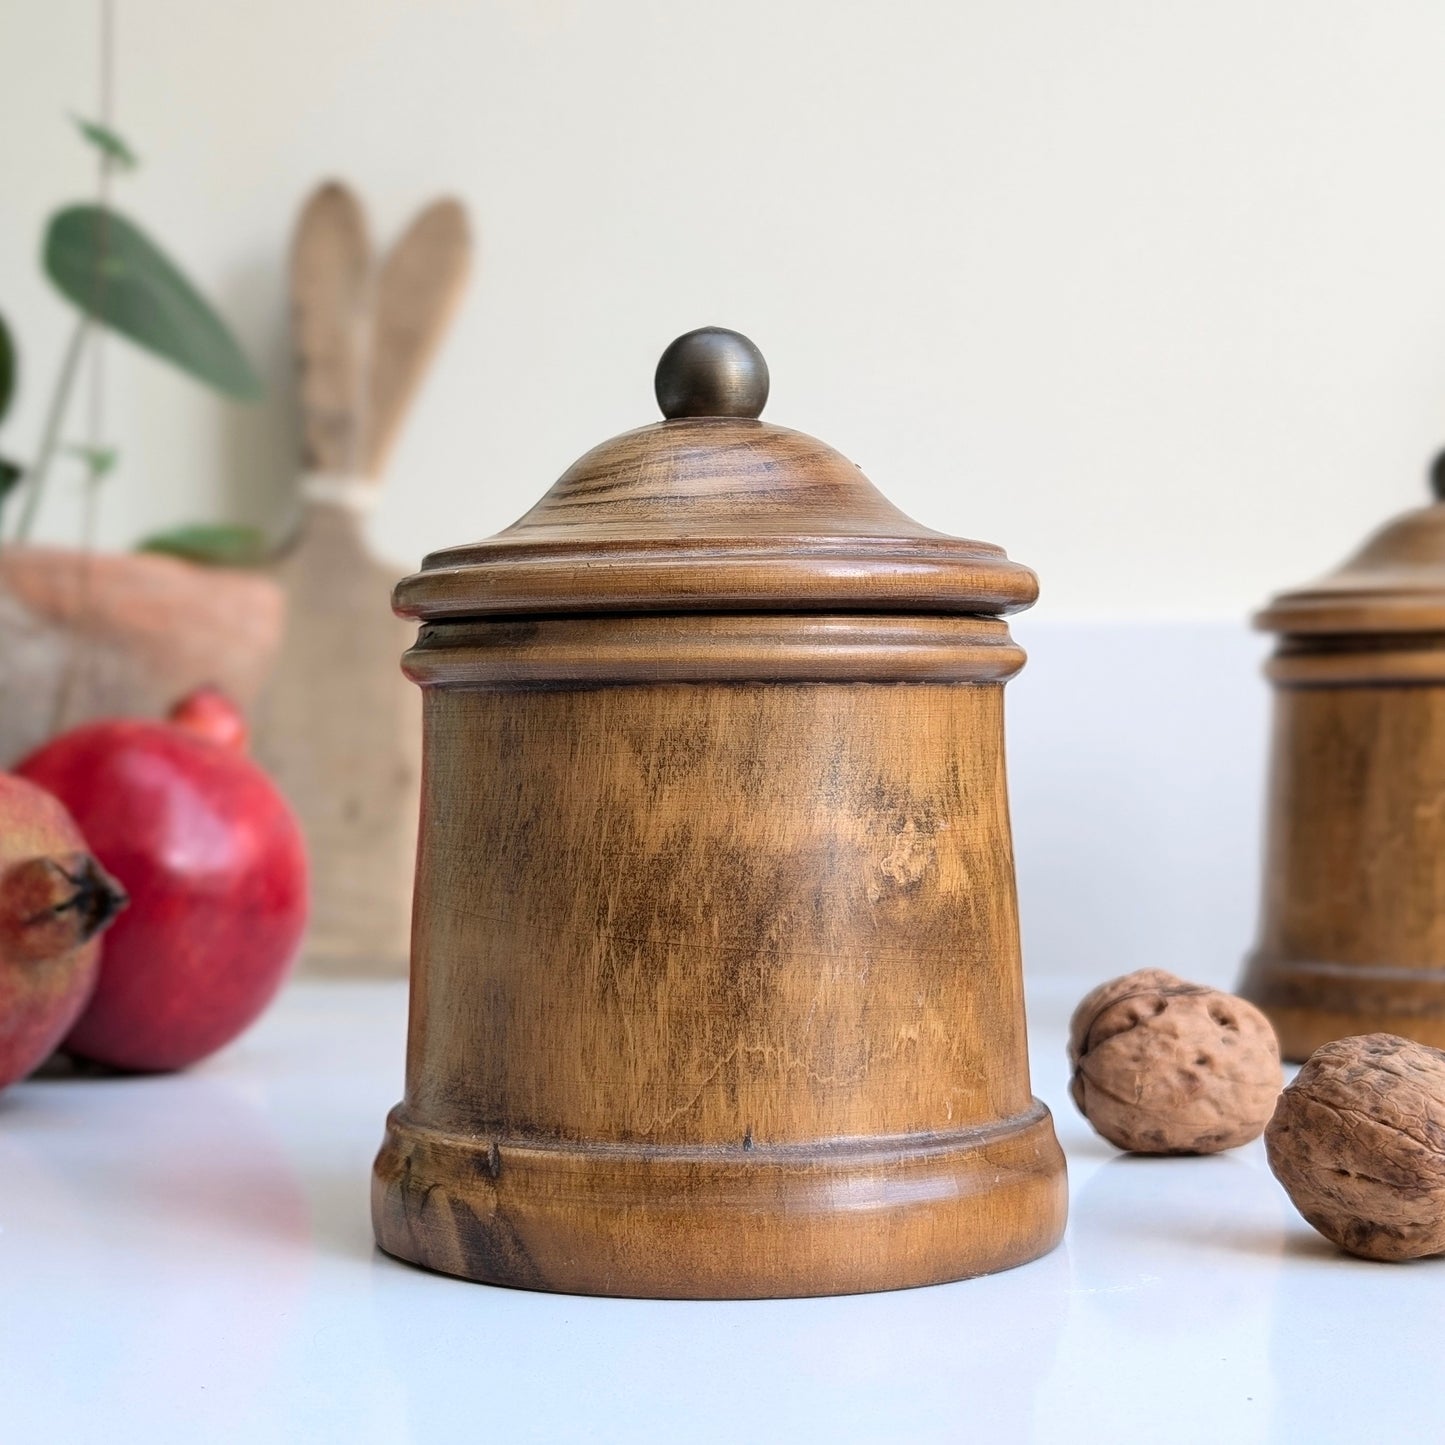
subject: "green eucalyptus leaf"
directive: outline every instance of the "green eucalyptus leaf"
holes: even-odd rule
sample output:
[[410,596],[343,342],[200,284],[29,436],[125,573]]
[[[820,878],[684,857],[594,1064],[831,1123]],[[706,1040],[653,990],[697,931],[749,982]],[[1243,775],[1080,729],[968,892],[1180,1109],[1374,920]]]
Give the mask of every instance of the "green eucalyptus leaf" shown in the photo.
[[4,318],[0,316],[0,421],[3,419],[13,399],[17,372],[17,359],[11,334]]
[[196,379],[235,399],[254,400],[262,396],[262,384],[224,322],[165,254],[139,227],[117,212],[88,204],[65,207],[51,218],[44,242],[44,266],[52,281],[69,301],[107,326],[166,359]]
[[114,130],[100,122],[89,121],[77,115],[71,115],[73,121],[84,138],[97,148],[101,153],[117,170],[134,170],[139,164],[139,158],[122,137]]
[[266,558],[269,551],[264,533],[258,528],[240,525],[216,524],[196,524],[178,528],[146,538],[136,547],[139,552],[160,553],[208,565],[244,566],[257,564]]
[[74,445],[66,448],[67,453],[81,460],[86,466],[93,481],[98,481],[115,469],[119,459],[119,452],[113,447],[95,447]]
[[0,457],[0,513],[3,513],[7,499],[24,478],[25,468],[5,457]]

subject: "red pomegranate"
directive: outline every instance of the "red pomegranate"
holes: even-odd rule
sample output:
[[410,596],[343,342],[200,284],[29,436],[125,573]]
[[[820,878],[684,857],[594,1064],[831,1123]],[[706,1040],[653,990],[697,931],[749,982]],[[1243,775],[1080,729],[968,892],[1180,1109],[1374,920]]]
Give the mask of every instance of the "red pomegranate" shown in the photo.
[[0,1088],[26,1076],[48,1057],[68,1031],[94,989],[100,950],[99,934],[125,903],[125,895],[90,854],[75,822],[56,798],[18,777],[0,774]]
[[307,865],[301,832],[288,806],[266,775],[244,755],[245,726],[234,706],[210,688],[178,703],[167,722],[125,719],[87,723],[43,745],[15,769],[69,806],[97,856],[128,890],[132,906],[106,939],[96,990],[63,1045],[74,1056],[130,1071],[175,1070],[200,1060],[229,1042],[257,1017],[278,989],[300,945],[307,913]]

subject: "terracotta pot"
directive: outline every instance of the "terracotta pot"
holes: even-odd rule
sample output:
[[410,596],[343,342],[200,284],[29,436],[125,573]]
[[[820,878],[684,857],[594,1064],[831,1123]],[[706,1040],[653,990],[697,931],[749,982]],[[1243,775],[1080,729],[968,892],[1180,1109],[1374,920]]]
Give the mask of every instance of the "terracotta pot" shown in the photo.
[[181,694],[202,683],[215,683],[248,708],[260,691],[279,646],[284,622],[284,593],[270,578],[240,570],[201,567],[162,555],[83,553],[66,549],[24,546],[0,548],[0,765],[7,766],[57,730],[100,715],[158,715]]

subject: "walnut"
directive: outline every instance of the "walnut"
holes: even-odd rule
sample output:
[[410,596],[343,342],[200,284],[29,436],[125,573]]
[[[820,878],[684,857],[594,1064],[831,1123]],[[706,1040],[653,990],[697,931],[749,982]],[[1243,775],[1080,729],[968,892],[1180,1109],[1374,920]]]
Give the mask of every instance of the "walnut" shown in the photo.
[[1382,1261],[1400,1261],[1445,1252],[1445,1052],[1391,1034],[1377,1033],[1336,1040],[1317,1049],[1281,1096],[1264,1138],[1270,1167],[1304,1218],[1319,1232],[1350,1254]]
[[1122,1150],[1156,1154],[1204,1154],[1236,1147],[1258,1137],[1269,1119],[1283,1081],[1278,1044],[1268,1020],[1249,1003],[1218,990],[1189,983],[1161,969],[1146,969],[1113,980],[1094,989],[1081,1001],[1071,1020],[1069,1047],[1072,1098],[1096,1131]]

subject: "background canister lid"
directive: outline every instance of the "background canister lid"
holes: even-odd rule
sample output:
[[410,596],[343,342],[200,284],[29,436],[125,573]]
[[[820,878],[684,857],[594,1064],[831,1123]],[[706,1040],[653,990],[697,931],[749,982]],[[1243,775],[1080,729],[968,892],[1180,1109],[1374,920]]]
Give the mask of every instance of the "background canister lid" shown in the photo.
[[1287,634],[1320,634],[1445,632],[1445,456],[1443,452],[1432,468],[1431,477],[1436,503],[1400,515],[1375,533],[1338,568],[1317,581],[1276,596],[1255,619],[1260,629]]

